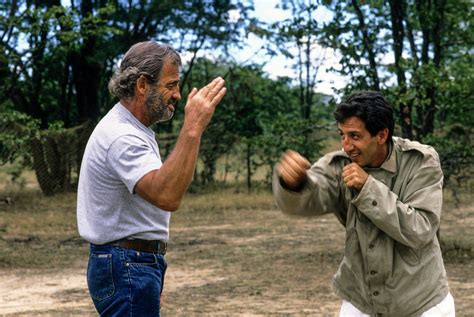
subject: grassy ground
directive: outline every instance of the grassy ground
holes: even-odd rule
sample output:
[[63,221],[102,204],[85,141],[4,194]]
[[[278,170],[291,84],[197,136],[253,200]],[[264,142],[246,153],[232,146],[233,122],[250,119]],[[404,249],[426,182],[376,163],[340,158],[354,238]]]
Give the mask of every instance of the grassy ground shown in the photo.
[[[243,316],[302,316],[337,316],[340,301],[331,291],[331,280],[341,259],[344,240],[343,227],[331,216],[316,218],[297,218],[284,215],[275,208],[271,193],[263,191],[250,194],[230,188],[222,188],[187,195],[180,210],[172,215],[171,238],[167,260],[169,264],[165,286],[165,303],[162,316]],[[75,212],[76,194],[69,193],[47,198],[42,196],[38,190],[27,186],[23,189],[10,187],[0,190],[0,198],[9,196],[13,204],[0,204],[0,285],[4,285],[4,292],[0,294],[0,315],[95,316],[94,310],[89,298],[85,282],[85,270],[87,263],[87,245],[77,235]],[[468,196],[458,209],[448,196],[441,229],[445,250],[445,259],[451,290],[455,298],[458,316],[474,316],[474,239],[472,235],[474,227],[474,208]]]

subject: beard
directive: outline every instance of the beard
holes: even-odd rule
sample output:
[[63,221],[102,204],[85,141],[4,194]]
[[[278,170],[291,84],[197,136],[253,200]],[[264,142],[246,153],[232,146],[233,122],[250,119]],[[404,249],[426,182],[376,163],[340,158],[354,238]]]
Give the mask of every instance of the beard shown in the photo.
[[147,97],[145,103],[145,107],[151,123],[169,121],[173,116],[174,112],[169,109],[168,105],[170,103],[176,110],[177,100],[173,99],[174,98],[170,99],[167,105],[162,94],[156,92],[155,87]]

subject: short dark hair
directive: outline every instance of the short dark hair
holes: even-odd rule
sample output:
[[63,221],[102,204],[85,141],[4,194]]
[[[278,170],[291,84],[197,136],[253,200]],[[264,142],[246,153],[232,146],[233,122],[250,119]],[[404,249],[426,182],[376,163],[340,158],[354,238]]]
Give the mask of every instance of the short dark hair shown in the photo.
[[169,61],[181,67],[181,60],[179,55],[172,46],[165,44],[160,44],[155,41],[147,41],[134,44],[127,52],[123,58],[120,67],[111,78],[108,86],[110,93],[116,96],[120,99],[134,96],[134,89],[136,82],[141,75],[145,76],[149,82],[154,83],[159,81],[163,65],[165,61]]
[[336,108],[334,115],[337,123],[342,123],[347,119],[355,116],[362,120],[365,124],[366,128],[372,136],[375,136],[377,133],[387,127],[389,131],[388,139],[386,140],[391,142],[394,130],[394,124],[393,109],[380,92],[374,91],[361,91],[352,94],[346,99],[341,102]]

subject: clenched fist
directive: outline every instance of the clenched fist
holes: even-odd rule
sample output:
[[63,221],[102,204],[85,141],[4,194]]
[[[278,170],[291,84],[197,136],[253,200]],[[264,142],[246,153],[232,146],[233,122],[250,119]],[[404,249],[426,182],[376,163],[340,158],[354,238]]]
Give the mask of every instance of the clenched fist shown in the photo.
[[364,185],[368,178],[368,173],[360,166],[356,163],[351,163],[343,167],[343,169],[342,176],[347,187],[352,188],[353,188],[360,191]]
[[287,187],[292,190],[297,190],[306,182],[307,178],[306,172],[311,166],[309,161],[298,153],[292,150],[288,150],[282,154],[279,165],[277,167],[277,172],[280,177]]

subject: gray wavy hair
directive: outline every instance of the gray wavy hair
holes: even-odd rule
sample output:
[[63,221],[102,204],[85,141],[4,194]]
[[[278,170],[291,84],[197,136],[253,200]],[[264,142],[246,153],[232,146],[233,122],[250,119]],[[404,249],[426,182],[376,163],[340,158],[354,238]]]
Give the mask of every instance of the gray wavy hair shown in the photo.
[[179,55],[172,46],[165,44],[160,44],[155,41],[147,41],[134,44],[127,52],[124,57],[119,68],[112,77],[109,82],[108,87],[111,94],[116,96],[120,99],[133,97],[136,82],[141,75],[144,75],[150,83],[155,83],[159,81],[162,68],[165,61],[169,61],[181,67],[181,59]]

